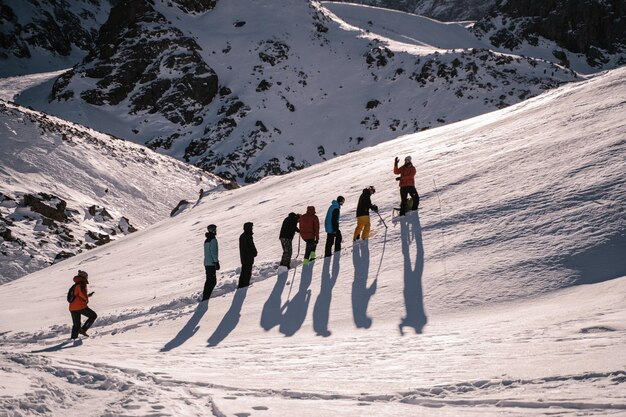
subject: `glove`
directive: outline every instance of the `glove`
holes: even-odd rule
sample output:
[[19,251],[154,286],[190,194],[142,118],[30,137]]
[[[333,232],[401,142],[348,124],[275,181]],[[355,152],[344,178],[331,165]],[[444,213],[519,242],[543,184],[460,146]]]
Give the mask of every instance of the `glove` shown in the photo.
[[318,240],[315,240],[315,244],[317,245],[318,244]]
[[395,157],[394,163],[396,166],[399,162],[399,158],[397,157]]
[[215,268],[216,270],[220,270],[220,263],[218,262],[215,263]]
[[91,292],[87,295],[90,297],[95,293],[93,292]]
[[401,179],[401,177],[396,177],[395,179],[396,181],[400,181]]
[[372,208],[373,211],[378,213],[378,207],[375,205],[373,205]]

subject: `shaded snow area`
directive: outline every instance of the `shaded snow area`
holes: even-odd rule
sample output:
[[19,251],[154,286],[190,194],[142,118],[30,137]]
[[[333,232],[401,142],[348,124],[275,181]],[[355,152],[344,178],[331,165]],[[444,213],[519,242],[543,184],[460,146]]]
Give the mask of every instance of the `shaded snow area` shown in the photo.
[[[270,177],[240,189],[215,193],[184,212],[125,238],[0,286],[0,404],[4,415],[193,416],[375,416],[625,416],[626,353],[626,221],[624,213],[626,69],[618,69],[584,82],[567,85],[504,110],[367,148],[284,176]],[[294,240],[294,269],[276,272],[281,252],[278,237],[281,221],[291,211],[301,212],[313,204],[322,218],[330,202],[340,194],[347,198],[340,217],[345,243],[340,252],[301,267],[303,248]],[[88,339],[68,343],[70,318],[64,296],[78,267],[90,273],[91,306],[99,315]],[[393,157],[411,155],[418,171],[416,186],[421,196],[420,210],[401,218],[391,218],[399,196],[392,169]],[[217,224],[221,267],[216,288],[210,301],[198,303],[204,280],[202,256],[204,233],[209,223]],[[378,189],[372,198],[388,228],[372,213],[373,234],[367,243],[351,244],[358,195],[370,184]],[[239,269],[238,236],[245,221],[253,221],[258,252],[249,289],[235,289]]]
[[189,207],[197,201],[200,188],[206,192],[223,189],[224,180],[171,158],[160,155],[146,148],[34,111],[0,100],[0,264],[0,284],[25,275],[82,252],[97,247],[168,217],[181,200],[186,200],[179,211]]

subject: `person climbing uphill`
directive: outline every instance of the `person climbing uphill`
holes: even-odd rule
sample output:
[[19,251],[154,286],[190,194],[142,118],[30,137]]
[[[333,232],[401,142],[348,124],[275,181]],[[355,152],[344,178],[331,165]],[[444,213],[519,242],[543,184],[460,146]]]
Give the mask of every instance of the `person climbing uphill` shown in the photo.
[[[73,324],[71,332],[71,339],[77,339],[79,334],[88,337],[87,331],[93,324],[97,317],[97,314],[87,306],[89,302],[89,297],[93,295],[93,292],[89,293],[87,289],[88,281],[88,273],[79,269],[77,275],[73,278],[74,284],[68,293],[69,309]],[[87,319],[81,328],[81,315],[87,316]]]

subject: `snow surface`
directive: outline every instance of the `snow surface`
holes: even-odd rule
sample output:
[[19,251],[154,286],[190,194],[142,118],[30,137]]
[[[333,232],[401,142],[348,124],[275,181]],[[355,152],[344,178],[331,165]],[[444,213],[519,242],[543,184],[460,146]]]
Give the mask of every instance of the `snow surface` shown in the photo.
[[[626,283],[625,150],[626,67],[580,83],[565,86],[509,108],[351,153],[288,175],[267,178],[241,189],[211,194],[191,210],[108,245],[70,259],[0,287],[0,404],[6,415],[74,415],[357,416],[626,415]],[[321,216],[338,193],[346,197],[340,221],[346,243],[340,253],[282,274],[275,272],[280,253],[278,234],[282,219],[290,211],[303,212],[307,205],[315,205]],[[67,344],[70,320],[64,295],[78,267],[90,272],[91,307],[100,314],[89,339]],[[420,210],[401,219],[390,218],[399,194],[391,170],[394,156],[412,155],[418,169],[417,186],[421,196]],[[221,266],[218,286],[208,303],[197,303],[203,283],[202,244],[206,224],[217,223]],[[379,191],[372,197],[388,227],[372,214],[373,234],[368,244],[350,243],[358,195],[369,184]],[[251,288],[236,290],[239,259],[236,240],[245,221],[253,221],[258,250]]]

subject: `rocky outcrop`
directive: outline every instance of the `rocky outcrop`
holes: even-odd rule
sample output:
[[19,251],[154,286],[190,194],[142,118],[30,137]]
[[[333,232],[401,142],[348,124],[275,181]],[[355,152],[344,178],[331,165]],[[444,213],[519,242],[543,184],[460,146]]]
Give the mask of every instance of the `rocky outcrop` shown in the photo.
[[[110,7],[109,1],[71,0],[31,0],[16,2],[1,2],[0,7],[0,59],[13,63],[33,58],[37,55],[45,56],[48,61],[53,61],[49,68],[33,68],[41,71],[57,69],[64,66],[54,64],[55,58],[69,57],[73,52],[84,56],[92,47],[98,34],[98,29],[103,22]],[[27,63],[23,66],[15,65],[8,66],[4,65],[0,72],[3,76],[28,74]],[[66,61],[63,65],[68,66]]]
[[[65,101],[75,96],[70,82],[78,77],[96,80],[95,87],[81,91],[81,98],[88,103],[96,106],[126,104],[131,114],[159,114],[175,124],[192,124],[197,125],[202,123],[201,110],[211,102],[217,93],[218,79],[214,71],[206,65],[198,53],[199,47],[195,41],[170,24],[162,14],[155,10],[151,2],[123,1],[112,9],[109,18],[101,28],[93,50],[84,61],[56,81],[52,93],[52,100]],[[199,1],[180,1],[187,8],[192,7],[194,11],[208,9],[209,5]],[[161,77],[163,71],[173,76]]]
[[[610,54],[626,53],[626,3],[622,0],[522,0],[514,1],[498,0],[490,15],[477,23],[473,30],[480,37],[486,36],[496,47],[503,47],[514,51],[526,42],[537,46],[540,37],[553,41],[560,47],[570,52],[585,55],[589,66],[599,68],[610,61]],[[556,49],[553,54],[564,65],[570,65],[563,51]],[[622,58],[622,64],[626,63],[626,58]]]

